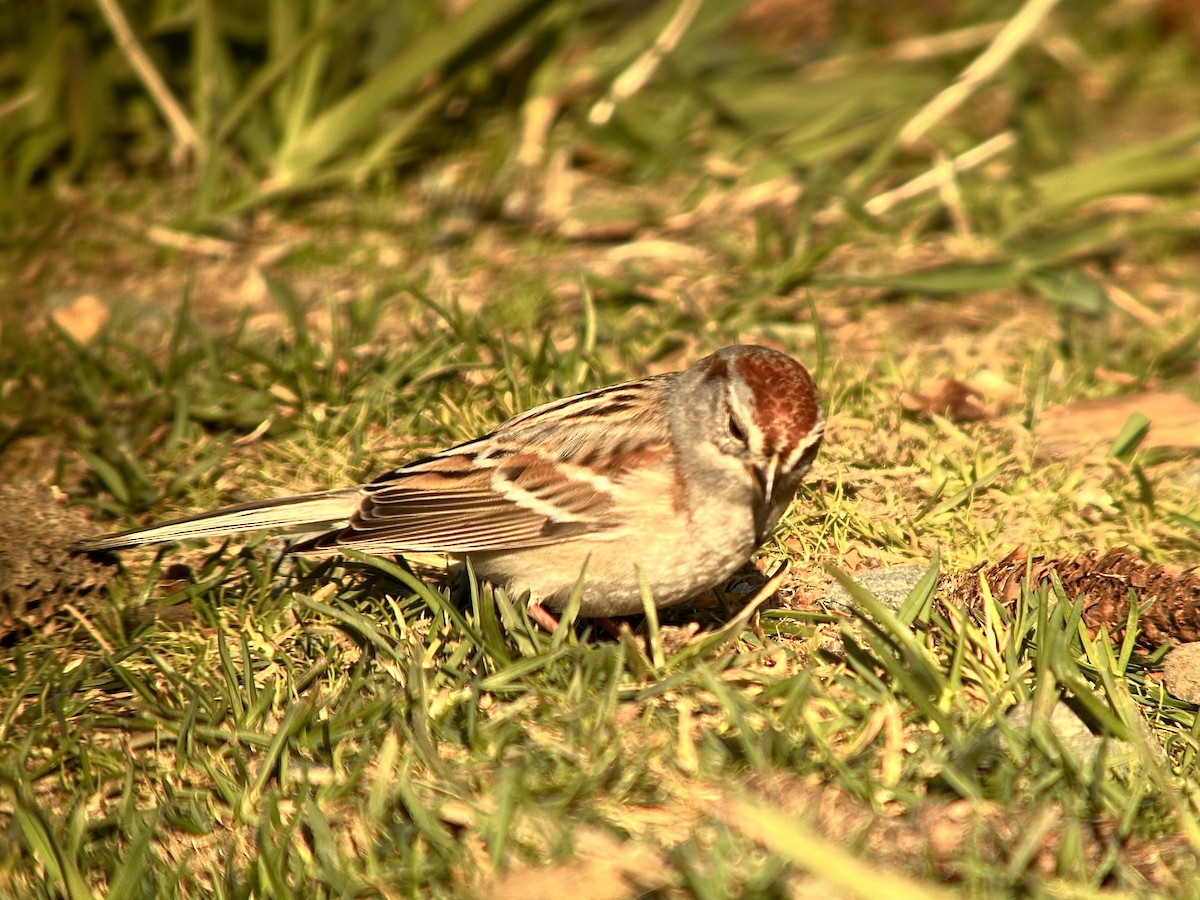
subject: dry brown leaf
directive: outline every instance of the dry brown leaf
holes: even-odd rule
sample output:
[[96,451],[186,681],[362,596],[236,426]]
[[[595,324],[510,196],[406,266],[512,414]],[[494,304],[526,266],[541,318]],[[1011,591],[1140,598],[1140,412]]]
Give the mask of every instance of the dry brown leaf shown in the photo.
[[1115,397],[1079,401],[1048,408],[1042,414],[1035,430],[1040,453],[1045,456],[1060,458],[1076,456],[1107,446],[1115,439],[1131,416],[1140,413],[1150,420],[1150,427],[1140,446],[1144,448],[1165,448],[1190,451],[1200,450],[1200,404],[1183,394],[1159,391],[1147,391]]
[[956,379],[948,378],[943,380],[932,393],[903,392],[898,401],[906,411],[920,416],[942,415],[956,421],[965,422],[981,421],[992,417],[994,413],[981,403],[982,391]]
[[662,859],[652,847],[621,841],[595,829],[580,829],[573,837],[574,860],[542,867],[518,866],[491,885],[484,893],[495,900],[571,897],[575,900],[622,900],[629,897],[642,896],[665,886],[666,868]]
[[68,305],[54,311],[51,316],[56,325],[69,335],[72,339],[81,344],[89,343],[103,328],[108,322],[111,316],[107,306],[100,298],[92,294],[85,294],[78,297]]

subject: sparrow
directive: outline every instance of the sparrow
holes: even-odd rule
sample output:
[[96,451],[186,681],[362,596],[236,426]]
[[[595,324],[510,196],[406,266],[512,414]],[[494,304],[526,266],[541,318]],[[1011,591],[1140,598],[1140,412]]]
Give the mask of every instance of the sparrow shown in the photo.
[[825,420],[814,380],[804,366],[787,355],[761,346],[739,345],[721,349],[684,370],[617,384],[553,401],[511,418],[490,433],[394,469],[363,485],[240,504],[154,526],[79,541],[73,550],[94,552],[265,529],[284,529],[317,534],[288,548],[293,553],[332,555],[345,548],[377,555],[437,553],[468,559],[477,574],[538,606],[561,609],[584,575],[579,614],[593,618],[641,613],[644,581],[657,608],[685,601],[728,580],[769,536],[792,500],[821,445]]

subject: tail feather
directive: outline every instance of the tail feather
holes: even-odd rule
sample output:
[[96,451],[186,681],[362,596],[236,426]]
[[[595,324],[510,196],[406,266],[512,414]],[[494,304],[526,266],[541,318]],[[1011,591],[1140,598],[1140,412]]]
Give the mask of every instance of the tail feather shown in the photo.
[[306,494],[234,505],[155,526],[81,540],[71,548],[77,552],[111,550],[197,538],[205,538],[262,529],[285,529],[309,532],[344,527],[359,505],[361,494],[356,488]]

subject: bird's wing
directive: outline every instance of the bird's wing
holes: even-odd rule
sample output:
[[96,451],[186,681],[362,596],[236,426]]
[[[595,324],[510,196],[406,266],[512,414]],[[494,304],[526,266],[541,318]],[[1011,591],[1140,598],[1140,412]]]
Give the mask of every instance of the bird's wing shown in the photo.
[[667,424],[658,395],[664,385],[662,376],[607,388],[554,402],[509,420],[490,434],[394,470],[363,487],[362,500],[347,525],[295,548],[302,552],[350,547],[380,552],[478,552],[542,546],[577,536],[607,537],[619,523],[623,484],[631,477],[666,468],[672,452]]

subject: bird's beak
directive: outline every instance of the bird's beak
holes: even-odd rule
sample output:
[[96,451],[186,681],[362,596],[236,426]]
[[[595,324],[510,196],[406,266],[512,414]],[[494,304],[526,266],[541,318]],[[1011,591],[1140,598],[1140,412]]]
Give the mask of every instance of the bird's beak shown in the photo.
[[772,454],[764,465],[753,468],[753,474],[761,489],[764,497],[768,501],[772,499],[780,461],[779,454]]

